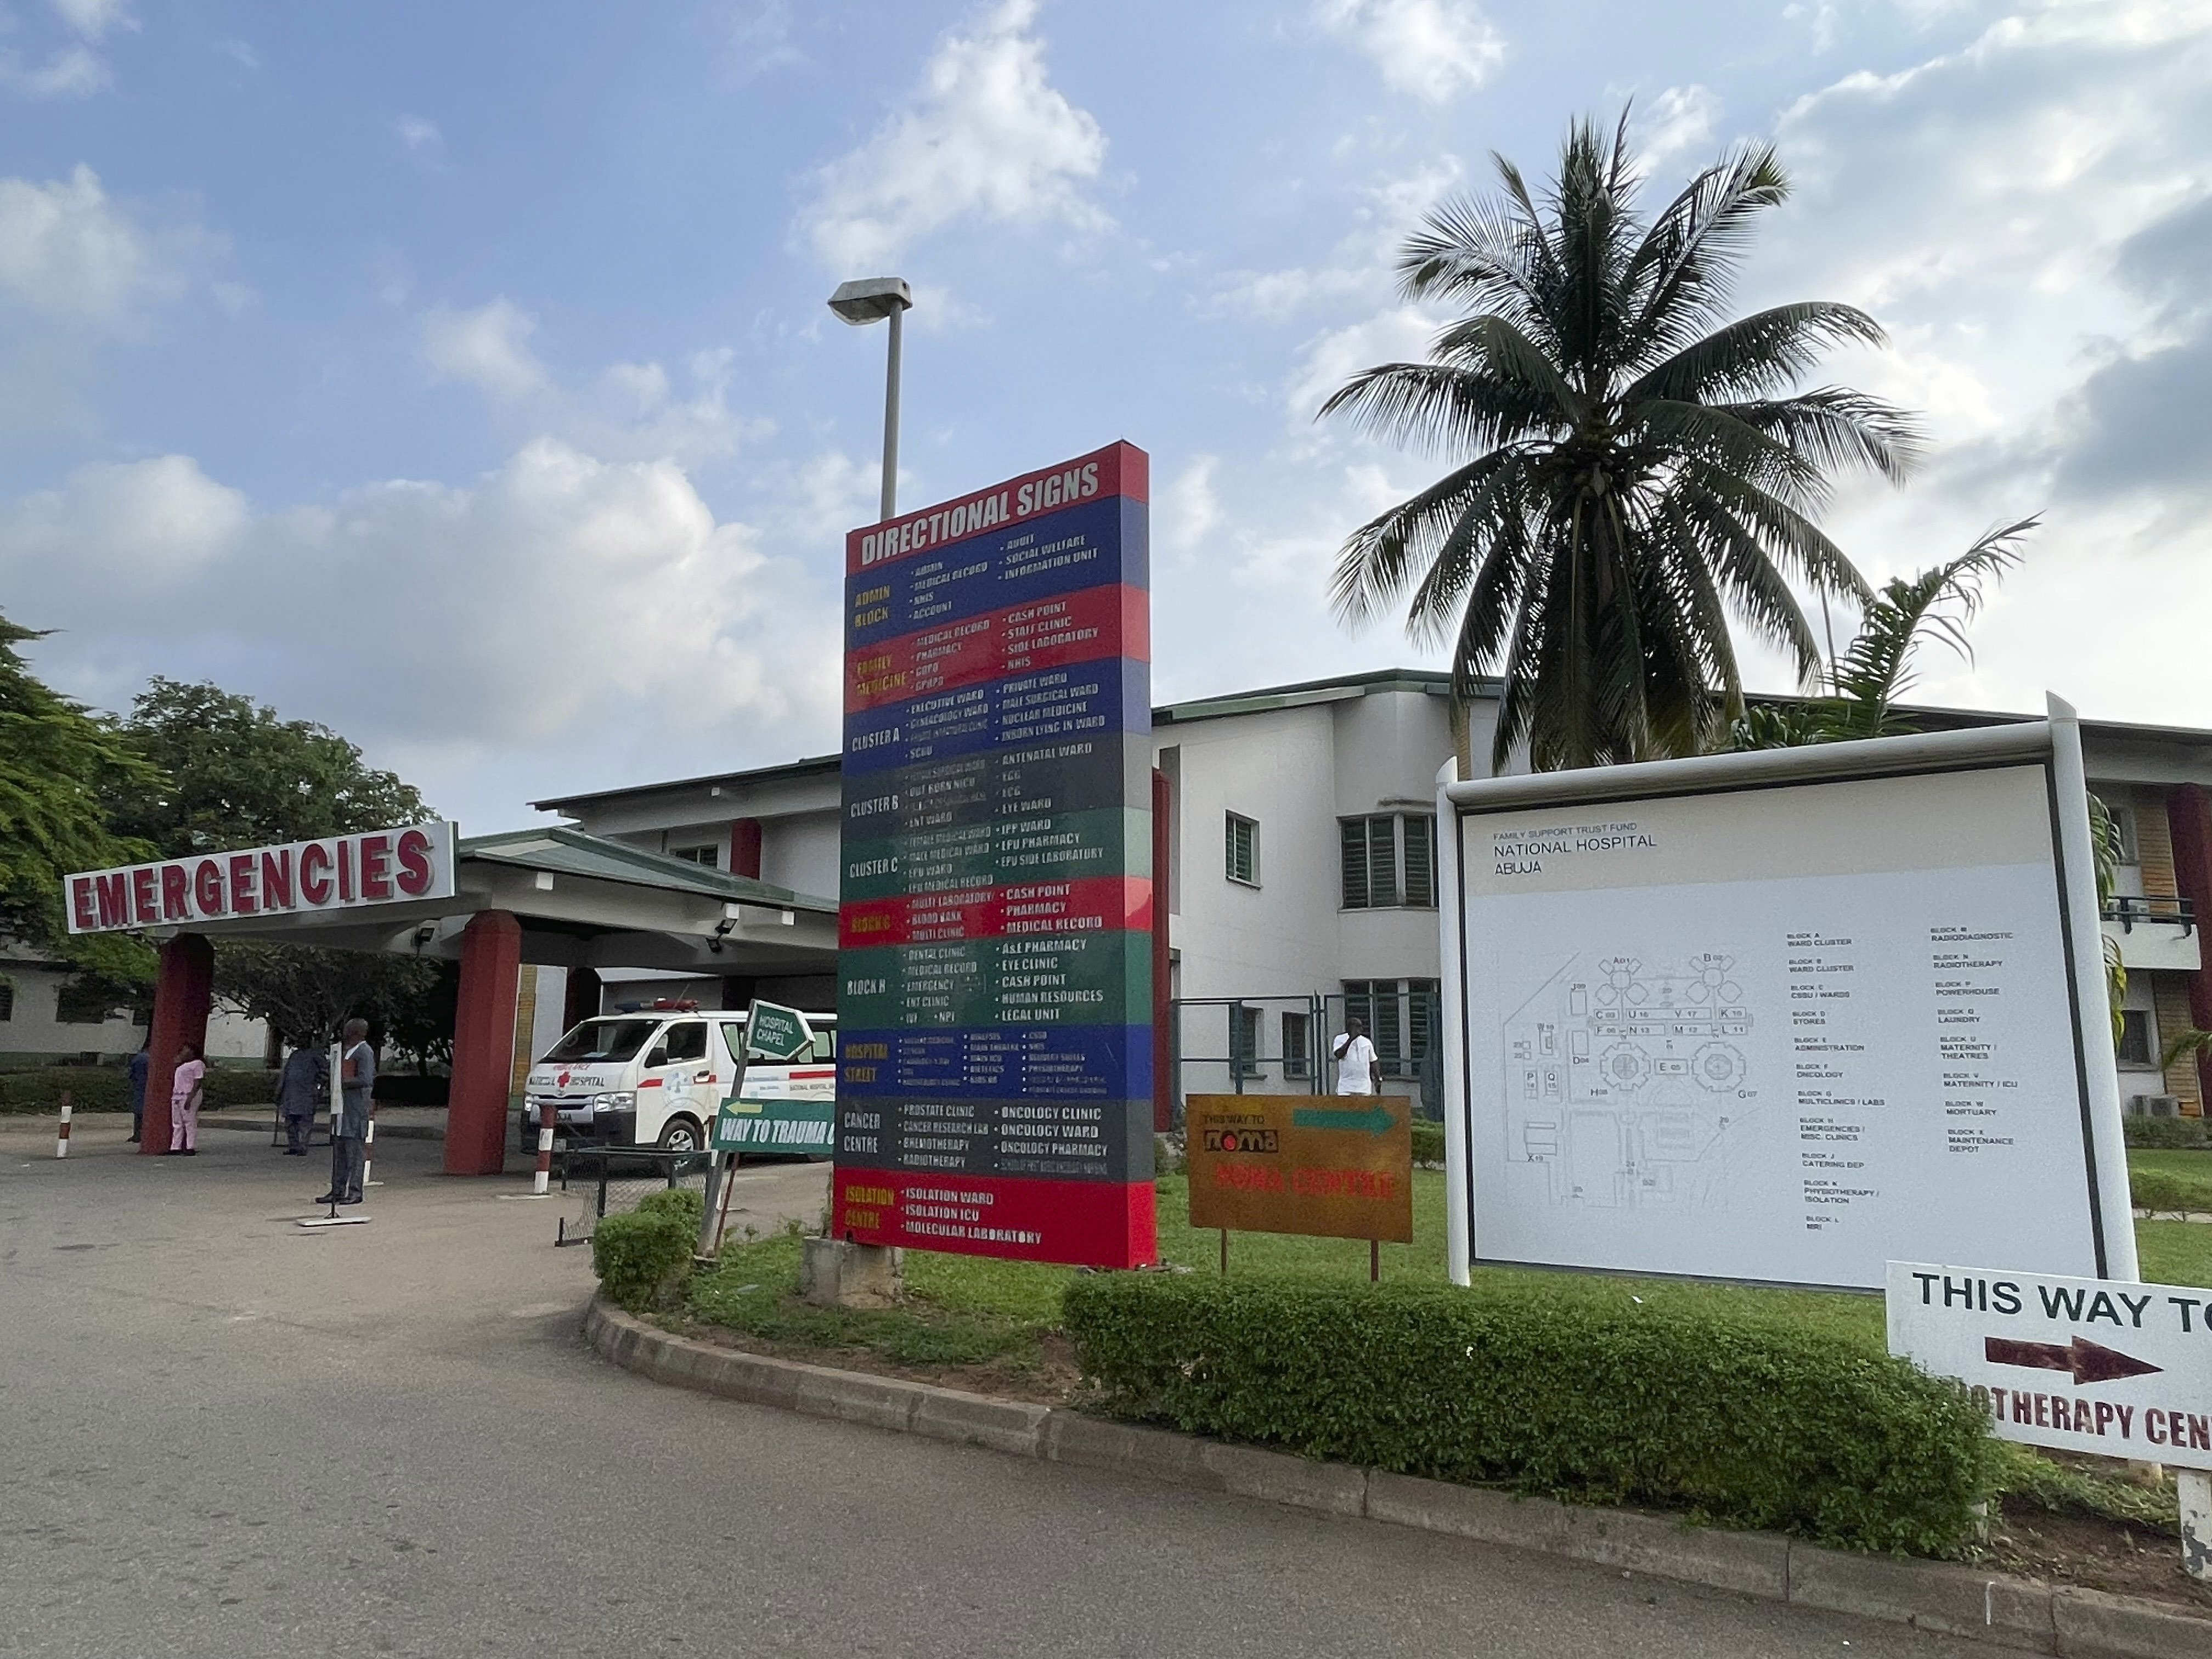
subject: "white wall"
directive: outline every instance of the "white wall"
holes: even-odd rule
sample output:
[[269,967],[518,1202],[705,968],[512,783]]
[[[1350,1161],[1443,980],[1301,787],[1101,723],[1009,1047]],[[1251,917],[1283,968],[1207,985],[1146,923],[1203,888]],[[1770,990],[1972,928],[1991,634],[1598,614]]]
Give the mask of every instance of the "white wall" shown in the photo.
[[[68,971],[0,960],[0,969],[13,985],[13,1004],[9,1018],[0,1023],[0,1054],[63,1056],[96,1053],[112,1057],[135,1053],[146,1038],[148,1028],[123,1017],[97,1024],[64,1024],[57,1018],[58,993],[71,975]],[[260,1021],[248,1019],[217,1004],[210,1018],[206,1048],[210,1059],[260,1060],[264,1054],[265,1029]]]

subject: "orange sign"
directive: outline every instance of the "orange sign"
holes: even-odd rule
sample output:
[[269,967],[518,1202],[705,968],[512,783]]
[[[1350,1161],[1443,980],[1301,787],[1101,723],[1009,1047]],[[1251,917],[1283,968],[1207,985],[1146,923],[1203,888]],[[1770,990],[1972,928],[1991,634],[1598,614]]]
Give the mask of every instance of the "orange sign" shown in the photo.
[[1191,1095],[1185,1103],[1190,1222],[1195,1227],[1412,1243],[1410,1099],[1383,1096]]

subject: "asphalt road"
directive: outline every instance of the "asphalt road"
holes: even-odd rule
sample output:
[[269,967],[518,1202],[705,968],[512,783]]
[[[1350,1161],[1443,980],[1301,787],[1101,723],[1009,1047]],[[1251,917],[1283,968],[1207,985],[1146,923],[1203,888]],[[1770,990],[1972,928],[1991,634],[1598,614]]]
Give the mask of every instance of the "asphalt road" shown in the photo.
[[[197,1159],[129,1157],[117,1119],[87,1118],[61,1164],[47,1124],[0,1118],[0,1651],[46,1656],[468,1655],[1737,1655],[1982,1653],[1986,1648],[1583,1565],[794,1416],[664,1389],[603,1364],[580,1344],[578,1311],[590,1288],[586,1251],[550,1249],[555,1201],[519,1199],[526,1181],[441,1178],[434,1143],[387,1143],[363,1226],[309,1234],[295,1227],[327,1164],[274,1155],[258,1136],[212,1132]],[[818,1170],[749,1175],[739,1201],[764,1222],[818,1205]]]

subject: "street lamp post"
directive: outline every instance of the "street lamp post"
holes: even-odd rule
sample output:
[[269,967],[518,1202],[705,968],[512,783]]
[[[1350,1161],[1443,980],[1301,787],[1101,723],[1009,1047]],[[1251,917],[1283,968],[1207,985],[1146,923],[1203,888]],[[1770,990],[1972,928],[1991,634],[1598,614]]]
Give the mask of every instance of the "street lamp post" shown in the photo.
[[895,515],[902,315],[914,304],[908,285],[902,277],[882,277],[852,281],[842,284],[830,297],[827,304],[846,323],[858,326],[884,319],[889,322],[889,333],[879,522]]

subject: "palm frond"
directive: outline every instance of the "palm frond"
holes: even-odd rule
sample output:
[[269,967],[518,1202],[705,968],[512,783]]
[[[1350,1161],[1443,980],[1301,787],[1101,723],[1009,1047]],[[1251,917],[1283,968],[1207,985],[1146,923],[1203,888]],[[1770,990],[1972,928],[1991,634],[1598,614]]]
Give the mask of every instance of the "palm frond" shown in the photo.
[[1923,633],[1940,640],[1970,664],[1973,657],[1963,629],[1984,603],[1984,584],[2019,562],[2019,542],[2040,522],[2033,516],[1988,531],[1962,556],[1910,579],[1896,578],[1885,584],[1866,609],[1856,637],[1834,669],[1836,694],[1865,711],[1864,720],[1878,732],[1889,708],[1911,683],[1913,650]]

